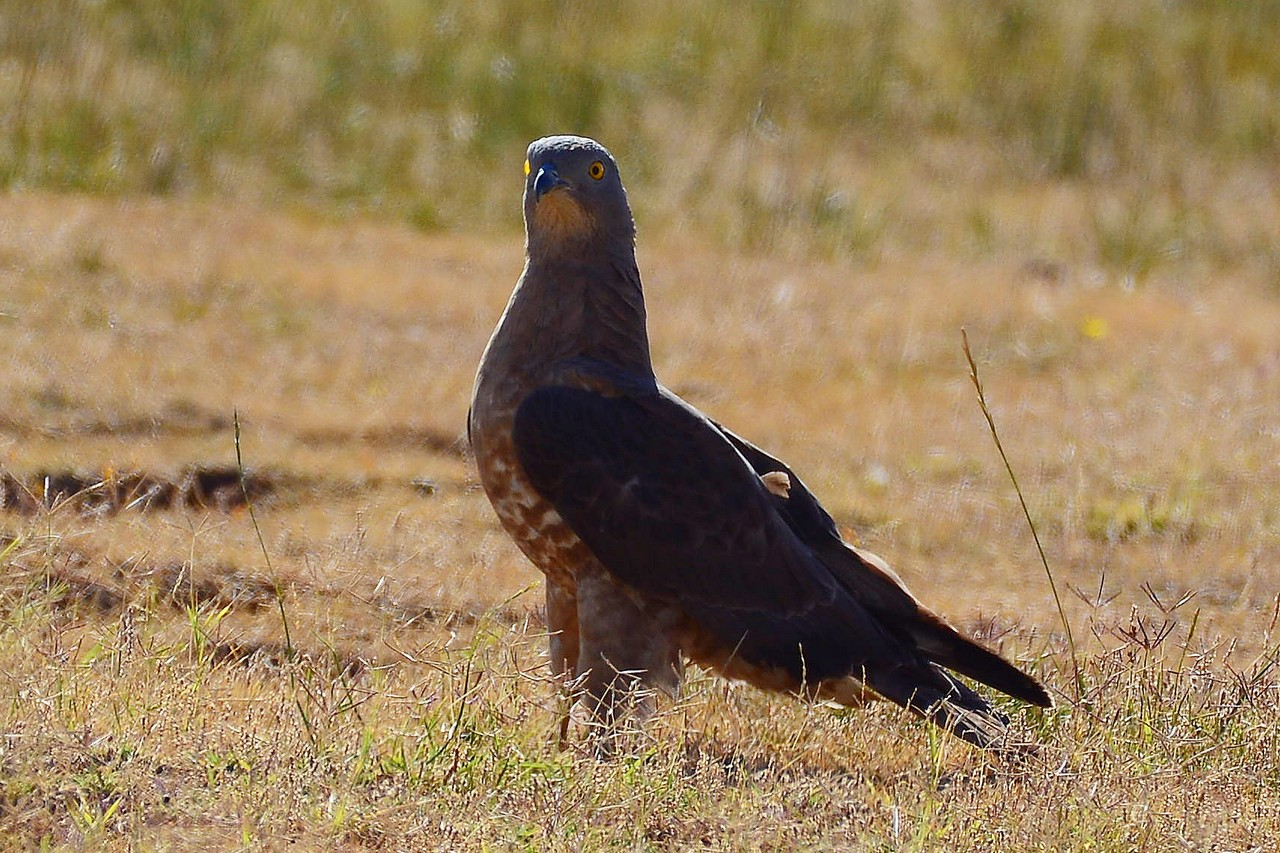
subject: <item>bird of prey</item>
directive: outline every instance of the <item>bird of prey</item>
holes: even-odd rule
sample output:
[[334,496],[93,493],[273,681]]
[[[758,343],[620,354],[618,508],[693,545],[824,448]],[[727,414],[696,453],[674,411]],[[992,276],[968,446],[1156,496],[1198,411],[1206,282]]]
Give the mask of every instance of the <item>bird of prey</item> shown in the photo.
[[654,688],[676,692],[685,659],[765,689],[854,706],[873,696],[889,699],[979,747],[1000,746],[1008,721],[954,672],[1034,705],[1048,707],[1052,701],[1037,681],[957,631],[916,599],[882,559],[844,542],[835,523],[792,469],[691,406],[657,382],[651,362],[633,219],[615,160],[601,144],[578,136],[551,136],[531,143],[524,168],[525,266],[478,367],[467,429],[482,484],[504,528],[544,575],[552,669],[575,684],[599,723],[613,724],[621,713],[645,714]]

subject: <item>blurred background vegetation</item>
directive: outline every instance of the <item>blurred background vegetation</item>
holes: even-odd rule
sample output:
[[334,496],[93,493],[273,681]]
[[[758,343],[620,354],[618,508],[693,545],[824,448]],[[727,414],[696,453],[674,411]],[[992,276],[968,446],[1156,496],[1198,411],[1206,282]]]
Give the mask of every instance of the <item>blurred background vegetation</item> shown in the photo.
[[516,186],[527,141],[552,131],[596,135],[619,155],[643,232],[688,230],[750,250],[813,252],[860,261],[898,250],[1020,254],[1036,264],[1085,263],[1135,276],[1192,262],[1253,271],[1280,289],[1280,48],[1280,0],[1079,0],[1067,4],[1027,0],[798,0],[459,1],[379,0],[0,0],[0,177],[7,188],[217,197],[314,210],[325,216],[380,214],[428,229],[517,229]]

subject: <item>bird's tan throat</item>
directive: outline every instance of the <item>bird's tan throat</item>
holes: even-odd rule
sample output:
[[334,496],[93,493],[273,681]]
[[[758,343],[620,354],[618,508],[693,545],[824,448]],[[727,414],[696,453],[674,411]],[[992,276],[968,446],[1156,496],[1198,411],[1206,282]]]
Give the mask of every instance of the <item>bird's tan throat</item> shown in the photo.
[[534,210],[534,225],[537,230],[554,242],[582,241],[595,230],[595,218],[569,193],[561,188],[548,193],[539,200]]

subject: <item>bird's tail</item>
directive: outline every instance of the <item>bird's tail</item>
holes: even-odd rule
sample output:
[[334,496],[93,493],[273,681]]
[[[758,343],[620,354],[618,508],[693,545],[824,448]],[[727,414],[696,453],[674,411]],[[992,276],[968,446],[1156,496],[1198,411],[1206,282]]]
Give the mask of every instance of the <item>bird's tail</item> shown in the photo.
[[1040,707],[1051,707],[1052,701],[1045,689],[1039,682],[982,645],[964,636],[938,617],[921,607],[921,617],[905,629],[912,636],[921,652],[931,661],[996,689],[1008,695]]
[[919,672],[894,671],[880,674],[867,673],[867,684],[877,693],[969,743],[984,749],[1000,749],[1008,746],[1008,718],[994,708],[980,695],[941,669],[930,666],[932,678],[922,679]]

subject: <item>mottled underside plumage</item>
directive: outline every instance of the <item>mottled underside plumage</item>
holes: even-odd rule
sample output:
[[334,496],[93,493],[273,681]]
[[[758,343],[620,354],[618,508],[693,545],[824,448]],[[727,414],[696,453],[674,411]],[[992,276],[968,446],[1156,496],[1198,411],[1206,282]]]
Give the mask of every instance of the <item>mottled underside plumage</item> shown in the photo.
[[1000,742],[1006,721],[949,669],[1035,705],[1051,704],[1038,682],[961,634],[919,603],[880,559],[850,546],[801,480],[779,461],[715,423],[659,385],[652,372],[630,209],[612,157],[596,142],[576,137],[551,137],[531,144],[525,195],[527,257],[524,271],[480,364],[468,427],[482,482],[504,526],[529,558],[546,574],[553,668],[578,680],[598,717],[611,720],[626,687],[645,685],[675,689],[684,658],[762,687],[857,704],[869,689],[983,747]]

